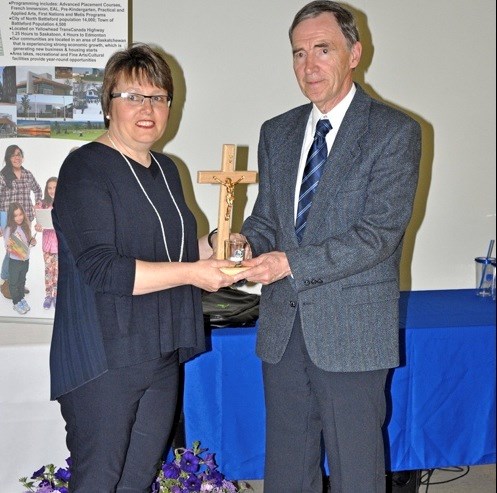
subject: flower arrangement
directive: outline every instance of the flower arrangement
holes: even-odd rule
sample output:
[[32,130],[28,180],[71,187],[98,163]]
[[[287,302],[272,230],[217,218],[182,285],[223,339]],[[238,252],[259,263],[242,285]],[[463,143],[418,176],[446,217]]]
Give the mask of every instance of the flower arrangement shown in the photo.
[[58,492],[65,493],[69,493],[68,484],[70,476],[71,458],[66,459],[67,468],[57,468],[52,463],[41,467],[39,470],[35,471],[29,480],[25,477],[19,479],[19,480],[25,488],[28,488],[27,492],[46,493]]
[[204,454],[206,449],[200,449],[200,442],[193,442],[192,449],[177,448],[174,453],[175,457],[173,461],[164,463],[161,468],[158,476],[152,488],[152,493],[179,493],[200,492],[223,493],[234,493],[250,491],[253,490],[244,482],[235,482],[227,480],[219,470],[214,458],[214,454]]
[[[223,493],[238,493],[254,491],[247,483],[227,480],[219,470],[212,453],[206,454],[207,449],[200,449],[200,442],[193,442],[192,448],[175,448],[174,453],[174,459],[169,462],[163,462],[156,478],[151,487],[151,493],[192,493],[196,492]],[[38,493],[68,493],[68,485],[70,477],[71,459],[67,458],[67,468],[57,468],[52,464],[46,465],[35,471],[30,479],[25,477],[18,479],[26,489],[25,493],[31,492]]]

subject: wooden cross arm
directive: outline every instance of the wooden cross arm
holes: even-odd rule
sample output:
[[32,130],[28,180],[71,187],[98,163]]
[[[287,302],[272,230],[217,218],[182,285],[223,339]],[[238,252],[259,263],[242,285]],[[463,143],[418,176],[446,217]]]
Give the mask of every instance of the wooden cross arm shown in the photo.
[[221,171],[218,172],[214,171],[198,171],[197,176],[197,182],[201,184],[207,184],[205,183],[215,184],[219,184],[219,181],[223,182],[228,178],[232,180],[232,182],[237,182],[238,184],[249,183],[256,183],[257,179],[257,171],[231,171],[233,172]]

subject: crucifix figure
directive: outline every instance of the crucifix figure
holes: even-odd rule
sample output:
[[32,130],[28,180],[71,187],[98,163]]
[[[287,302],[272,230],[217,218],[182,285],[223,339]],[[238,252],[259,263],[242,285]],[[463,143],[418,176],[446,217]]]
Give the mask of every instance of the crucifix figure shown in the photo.
[[216,259],[224,259],[224,246],[225,240],[229,239],[231,227],[233,205],[235,198],[235,185],[242,183],[256,183],[257,177],[257,172],[253,171],[235,171],[236,146],[231,144],[223,144],[222,166],[220,171],[199,171],[197,178],[198,183],[203,184],[221,184],[220,190],[218,222],[218,228],[217,247],[215,253]]
[[[234,183],[231,178],[227,177],[223,183],[218,177],[214,177],[215,180],[226,188],[226,211],[224,216],[226,221],[229,221],[231,218],[231,214],[234,201],[235,197],[234,192],[234,187],[245,177],[243,176],[236,181]],[[221,200],[219,205],[222,205]]]

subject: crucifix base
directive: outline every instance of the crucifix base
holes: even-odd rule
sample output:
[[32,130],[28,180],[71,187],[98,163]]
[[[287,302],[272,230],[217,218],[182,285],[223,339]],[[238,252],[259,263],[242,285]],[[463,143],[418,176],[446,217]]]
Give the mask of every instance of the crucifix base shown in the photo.
[[232,267],[223,267],[219,269],[225,274],[233,276],[248,269],[250,267],[239,266],[236,266]]

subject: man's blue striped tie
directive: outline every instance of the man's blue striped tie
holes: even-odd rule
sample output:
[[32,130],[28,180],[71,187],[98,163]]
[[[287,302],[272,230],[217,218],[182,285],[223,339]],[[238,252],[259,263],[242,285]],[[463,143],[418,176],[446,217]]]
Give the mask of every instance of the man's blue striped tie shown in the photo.
[[328,119],[320,119],[317,124],[314,139],[309,151],[303,175],[299,196],[298,208],[295,227],[297,237],[300,244],[303,237],[308,214],[312,203],[312,199],[323,171],[328,155],[326,141],[326,135],[332,128],[331,124]]

